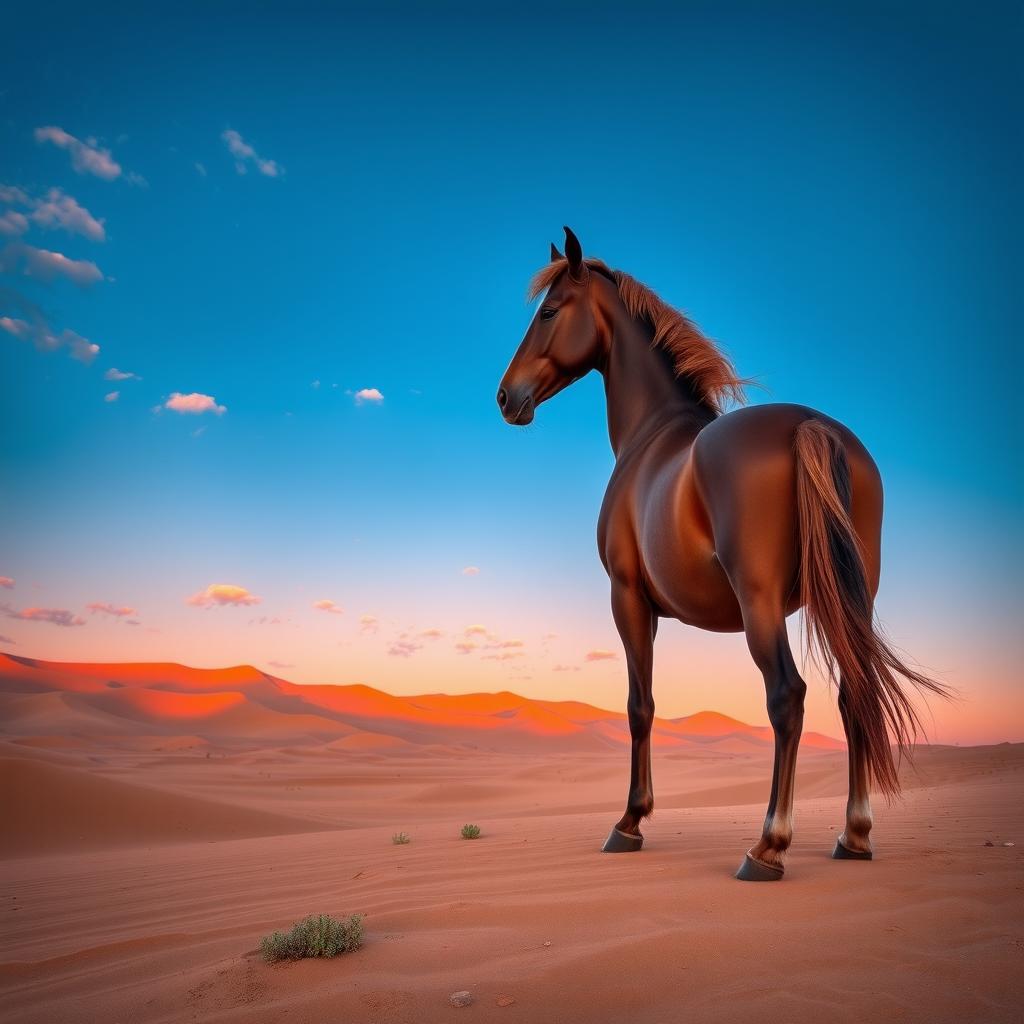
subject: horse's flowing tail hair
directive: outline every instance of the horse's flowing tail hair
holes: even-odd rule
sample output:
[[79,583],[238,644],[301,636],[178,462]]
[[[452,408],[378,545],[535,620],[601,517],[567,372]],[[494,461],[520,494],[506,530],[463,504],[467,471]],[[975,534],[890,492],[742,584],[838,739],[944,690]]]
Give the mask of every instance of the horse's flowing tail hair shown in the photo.
[[795,438],[798,519],[801,554],[800,577],[808,649],[834,682],[839,676],[840,696],[847,719],[863,743],[869,771],[878,788],[890,798],[900,792],[898,769],[893,757],[889,734],[897,742],[901,757],[912,745],[922,727],[918,715],[902,683],[908,682],[921,691],[950,697],[948,688],[907,666],[875,626],[872,595],[867,580],[860,544],[851,520],[851,473],[845,450],[838,434],[823,422],[808,418],[797,428]]

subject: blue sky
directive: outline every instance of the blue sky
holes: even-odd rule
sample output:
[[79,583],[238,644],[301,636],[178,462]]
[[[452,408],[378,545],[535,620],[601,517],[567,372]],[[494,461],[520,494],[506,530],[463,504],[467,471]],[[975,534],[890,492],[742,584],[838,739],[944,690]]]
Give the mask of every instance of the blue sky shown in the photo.
[[[533,312],[522,301],[527,280],[568,222],[589,253],[629,272],[690,313],[764,389],[750,399],[804,402],[847,422],[875,454],[887,486],[885,561],[879,611],[897,642],[968,695],[967,705],[936,713],[947,738],[1024,738],[1015,607],[1020,607],[1019,236],[1020,14],[989,4],[900,5],[899,12],[794,4],[623,10],[594,5],[486,14],[470,7],[290,15],[283,7],[149,14],[10,14],[0,88],[0,182],[24,195],[0,206],[26,218],[1,263],[0,317],[73,333],[100,348],[90,364],[0,330],[0,371],[8,383],[0,427],[0,574],[14,581],[5,607],[67,610],[81,627],[7,616],[0,623],[9,650],[40,657],[260,663],[298,680],[362,681],[394,691],[505,689],[620,706],[625,686],[621,659],[586,660],[587,651],[618,649],[592,533],[611,462],[599,379],[587,379],[540,411],[536,427],[516,432],[498,417],[493,392]],[[678,627],[659,643],[657,699],[666,715],[712,707],[761,721],[763,692],[739,637],[709,637]],[[215,582],[244,586],[261,604],[205,608],[184,602]],[[67,229],[43,204],[72,197],[103,229]],[[210,396],[226,412],[180,413],[165,406],[173,394]],[[835,732],[835,714],[821,686],[810,724]],[[36,250],[94,264],[102,280],[75,284],[93,273],[30,255]],[[481,624],[492,639],[461,655],[467,626]],[[87,605],[133,608],[138,626]],[[360,389],[376,389],[384,399],[356,402]],[[105,380],[114,367],[142,379]],[[344,615],[311,608],[332,599]]]

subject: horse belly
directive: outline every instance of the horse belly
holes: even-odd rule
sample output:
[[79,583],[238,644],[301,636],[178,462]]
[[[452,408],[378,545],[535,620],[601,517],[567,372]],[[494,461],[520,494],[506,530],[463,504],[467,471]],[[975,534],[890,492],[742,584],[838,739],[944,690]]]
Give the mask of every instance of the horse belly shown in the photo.
[[661,614],[699,628],[720,632],[735,632],[743,629],[741,612],[732,586],[716,555],[714,538],[692,479],[691,463],[688,458],[684,466],[653,481],[639,521],[639,539],[644,572],[651,598]]

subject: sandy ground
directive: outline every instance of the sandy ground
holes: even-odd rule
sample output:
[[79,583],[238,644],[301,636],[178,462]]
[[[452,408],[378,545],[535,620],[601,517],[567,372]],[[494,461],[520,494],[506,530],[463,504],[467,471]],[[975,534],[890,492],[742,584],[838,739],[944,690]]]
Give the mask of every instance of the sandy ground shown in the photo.
[[[5,1022],[286,1022],[581,1021],[1020,1021],[1024,1012],[1024,745],[922,749],[900,805],[876,805],[875,862],[836,862],[829,859],[845,802],[845,754],[826,750],[801,754],[795,841],[783,883],[743,884],[730,877],[759,830],[770,776],[769,752],[675,749],[656,752],[657,809],[641,853],[603,856],[598,850],[624,799],[628,768],[626,750],[510,753],[436,749],[352,750],[334,743],[227,750],[195,737],[142,737],[112,746],[73,736],[18,735],[0,741],[3,831],[0,835],[0,1003]],[[312,912],[365,914],[365,947],[337,959],[268,966],[256,952],[260,936]],[[478,841],[461,841],[457,830],[470,820],[484,829]],[[455,1010],[447,1000],[458,989],[472,992],[473,1005]],[[409,831],[412,844],[395,847],[391,834]]]

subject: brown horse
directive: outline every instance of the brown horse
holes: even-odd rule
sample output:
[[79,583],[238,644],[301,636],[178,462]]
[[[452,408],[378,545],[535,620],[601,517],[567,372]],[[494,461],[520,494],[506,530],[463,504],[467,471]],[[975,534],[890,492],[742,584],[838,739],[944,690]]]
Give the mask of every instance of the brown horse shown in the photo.
[[626,809],[602,848],[607,852],[636,851],[643,845],[640,823],[654,808],[649,744],[655,709],[652,693],[653,646],[659,617],[671,617],[704,630],[745,633],[752,658],[763,675],[776,749],[772,789],[762,836],[740,864],[738,879],[775,880],[783,877],[785,853],[791,842],[795,767],[806,690],[788,642],[785,617],[803,607],[810,646],[839,685],[839,705],[849,748],[849,794],[845,825],[832,856],[843,859],[871,860],[869,782],[889,795],[900,791],[889,733],[903,752],[917,736],[919,721],[904,684],[946,696],[946,688],[906,666],[874,626],[873,604],[879,581],[882,489],[879,471],[863,445],[845,426],[807,407],[773,403],[722,413],[726,401],[743,401],[743,383],[724,354],[691,321],[630,276],[584,256],[579,241],[567,227],[564,257],[552,244],[550,263],[534,276],[530,297],[547,292],[496,393],[499,407],[508,424],[528,425],[537,406],[594,369],[605,379],[609,435],[616,460],[598,522],[599,554],[610,578],[612,613],[626,653],[632,772]]

